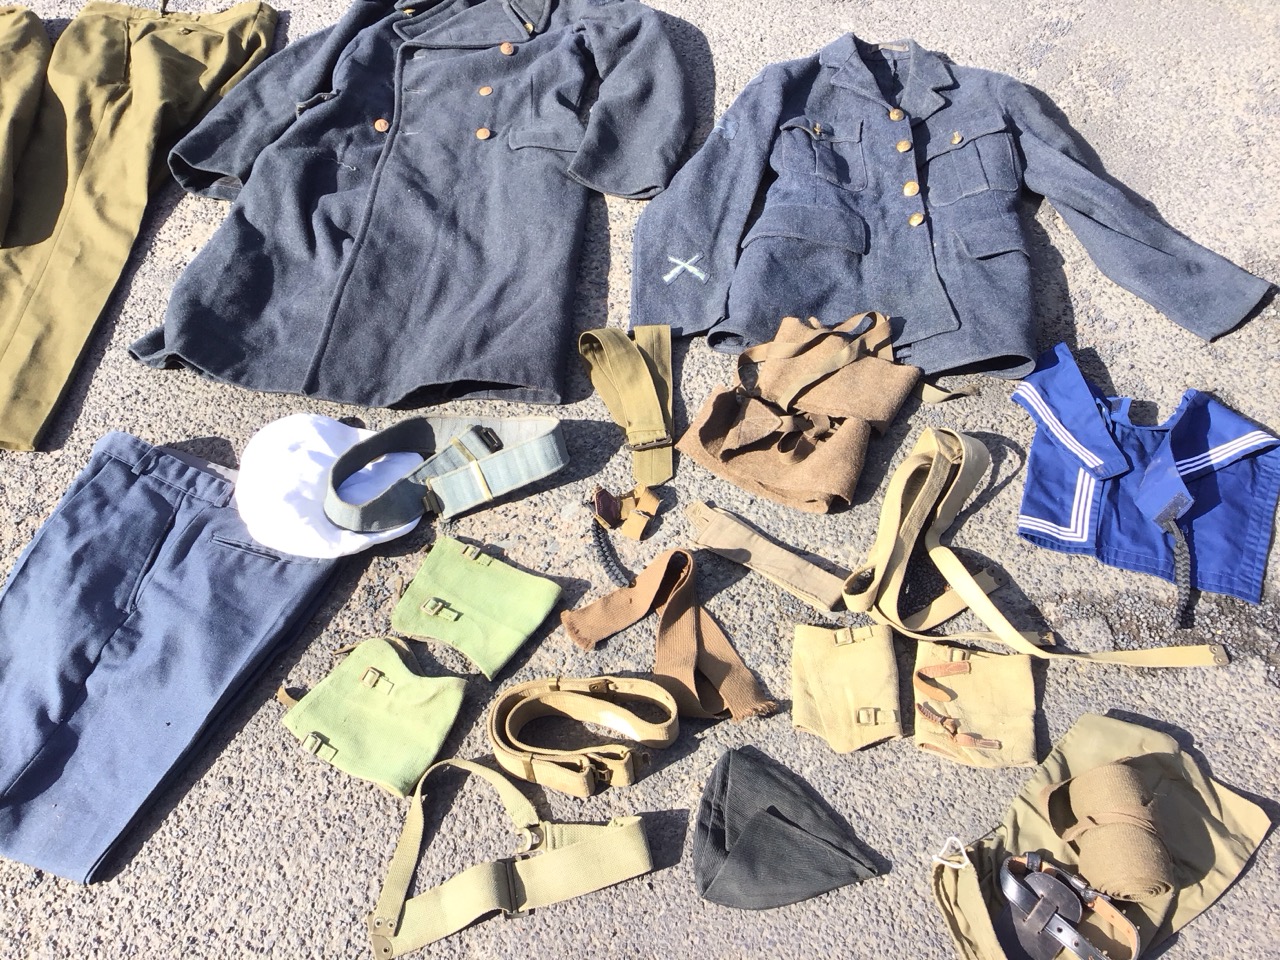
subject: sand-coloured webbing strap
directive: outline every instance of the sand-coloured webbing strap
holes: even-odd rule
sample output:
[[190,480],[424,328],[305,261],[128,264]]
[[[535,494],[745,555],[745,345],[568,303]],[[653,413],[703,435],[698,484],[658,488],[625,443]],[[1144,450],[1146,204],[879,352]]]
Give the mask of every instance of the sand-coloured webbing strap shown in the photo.
[[775,712],[777,704],[766,697],[720,627],[698,603],[695,586],[696,570],[693,554],[679,548],[660,555],[637,577],[634,585],[613,592],[580,609],[562,613],[561,619],[572,641],[584,650],[591,650],[600,641],[636,623],[654,609],[659,614],[653,678],[671,692],[677,702],[680,716],[717,719],[727,711],[735,722]]
[[[514,491],[555,473],[568,464],[568,455],[561,433],[560,421],[551,417],[495,418],[414,417],[403,421],[355,444],[332,464],[324,507],[328,520],[348,530],[367,532],[392,529],[431,513],[447,518]],[[369,464],[390,452],[419,452],[426,459],[376,497],[358,504],[343,500],[338,491],[344,481]]]
[[[430,767],[418,783],[377,906],[367,922],[375,960],[387,960],[412,952],[461,930],[483,916],[499,909],[509,917],[598,890],[651,871],[653,865],[640,816],[616,818],[606,825],[541,822],[532,804],[502,774],[467,760],[445,760]],[[423,786],[434,771],[450,766],[481,776],[496,789],[517,830],[524,838],[523,856],[475,865],[441,884],[405,901],[417,865],[424,831]]]
[[753,570],[793,595],[819,609],[831,611],[842,603],[843,578],[821,568],[789,549],[773,541],[730,512],[701,502],[694,502],[685,507],[685,513],[694,529],[693,544]]
[[638,488],[658,486],[673,476],[672,369],[670,327],[665,325],[645,325],[632,328],[634,339],[622,330],[607,328],[584,332],[579,339],[579,350],[594,388],[600,395],[614,420],[625,431],[627,441],[633,452],[633,472]]
[[[987,595],[998,583],[993,577],[971,575],[952,550],[940,541],[990,465],[990,454],[977,439],[952,430],[928,428],[921,435],[911,453],[894,474],[884,499],[876,540],[866,561],[851,573],[844,586],[844,600],[851,611],[864,612],[901,633],[925,642],[952,641],[999,643],[1031,656],[1152,667],[1219,666],[1228,663],[1227,653],[1221,645],[1178,646],[1144,650],[1079,653],[1044,650],[1041,645],[1052,643],[1052,638],[1016,631]],[[903,617],[899,605],[911,555],[922,538],[927,556],[950,587],[948,591],[916,613]],[[988,629],[984,632],[962,632],[944,635],[923,634],[966,609],[970,609]]]
[[[664,748],[674,742],[679,732],[676,701],[663,686],[646,679],[603,676],[584,679],[554,678],[531,681],[508,688],[497,697],[488,716],[487,734],[499,765],[513,776],[578,797],[589,797],[604,785],[626,786],[638,781],[649,758],[648,752],[626,743],[609,743],[573,749],[557,749],[532,745],[522,740],[522,729],[537,719],[548,717],[563,718],[604,728],[648,748]],[[628,707],[639,703],[657,707],[665,719],[648,721]]]

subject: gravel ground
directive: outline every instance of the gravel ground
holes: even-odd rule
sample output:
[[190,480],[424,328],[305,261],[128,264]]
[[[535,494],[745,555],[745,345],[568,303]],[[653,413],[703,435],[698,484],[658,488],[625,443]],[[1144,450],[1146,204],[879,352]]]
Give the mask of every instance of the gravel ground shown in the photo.
[[[951,834],[972,840],[996,823],[1027,771],[966,769],[917,752],[908,739],[840,757],[814,737],[795,732],[786,713],[740,725],[691,723],[641,784],[583,801],[531,788],[527,791],[552,818],[594,821],[645,811],[659,868],[651,876],[514,921],[490,920],[429,949],[435,957],[766,957],[945,958],[952,951],[926,885],[929,858]],[[1280,226],[1273,203],[1280,178],[1280,5],[1266,0],[1031,0],[1013,5],[987,0],[787,0],[770,6],[744,0],[659,0],[655,5],[677,19],[682,51],[703,89],[701,134],[764,64],[808,54],[849,29],[873,41],[912,37],[960,62],[1011,73],[1052,97],[1113,175],[1143,195],[1170,224],[1257,274],[1280,281]],[[428,528],[352,561],[306,634],[256,682],[123,845],[106,881],[86,888],[10,863],[0,863],[0,957],[355,957],[368,955],[364,929],[403,818],[404,803],[305,756],[281,725],[272,693],[279,683],[313,684],[327,672],[332,648],[388,630],[396,580],[412,576],[433,533]],[[956,546],[995,561],[1014,582],[998,595],[1015,623],[1047,622],[1081,650],[1203,640],[1227,643],[1235,658],[1226,670],[1161,671],[1055,664],[1037,672],[1043,689],[1040,755],[1084,712],[1113,712],[1169,731],[1217,776],[1280,814],[1280,725],[1276,711],[1279,564],[1273,554],[1263,605],[1203,596],[1194,630],[1172,637],[1170,584],[1035,548],[1015,537],[1021,465],[1034,430],[1001,381],[984,381],[981,394],[932,409],[909,408],[888,437],[875,443],[852,510],[816,517],[752,499],[685,461],[664,493],[668,508],[651,540],[619,547],[633,570],[687,537],[678,505],[705,498],[748,516],[766,531],[848,567],[869,549],[886,480],[923,426],[948,425],[983,436],[997,457],[993,487],[955,533]],[[182,196],[172,184],[155,197],[141,240],[42,454],[0,453],[0,564],[7,570],[106,430],[124,429],[154,443],[175,442],[231,466],[254,430],[297,410],[361,418],[379,428],[402,416],[293,397],[259,395],[180,372],[158,373],[130,361],[125,345],[161,320],[169,287],[226,214],[223,203]],[[1163,418],[1187,387],[1201,387],[1270,429],[1280,429],[1275,305],[1221,342],[1206,345],[1100,275],[1056,213],[1045,206],[1033,215],[1042,347],[1064,339],[1082,352],[1087,373]],[[799,772],[890,868],[886,875],[803,904],[761,913],[734,912],[697,899],[689,859],[692,819],[705,777],[724,748],[751,743]],[[593,485],[627,486],[630,458],[584,375],[575,369],[571,404],[561,410],[574,464],[528,497],[459,520],[456,534],[498,547],[513,563],[556,577],[574,606],[608,588],[590,553],[584,499]],[[700,565],[699,591],[771,694],[788,698],[790,628],[815,614],[763,580],[711,557]],[[640,623],[588,655],[550,621],[493,685],[474,675],[446,752],[469,758],[485,754],[482,713],[497,687],[537,676],[644,670],[652,661],[653,621]],[[1280,860],[1270,839],[1240,883],[1161,954],[1170,958],[1280,957],[1274,918],[1280,908]],[[580,326],[626,325],[632,233],[641,203],[607,199],[593,205],[580,291]],[[444,820],[419,877],[426,884],[512,848],[492,793],[471,782],[447,786],[427,803],[430,821]],[[730,361],[697,342],[677,348],[679,425],[730,372]],[[335,21],[343,0],[313,0],[284,11],[281,43]],[[465,674],[467,664],[449,649],[432,645],[421,658],[431,668]],[[69,0],[33,3],[55,33],[77,9]],[[496,412],[497,405],[457,403],[455,412]],[[508,404],[501,414],[537,412]]]

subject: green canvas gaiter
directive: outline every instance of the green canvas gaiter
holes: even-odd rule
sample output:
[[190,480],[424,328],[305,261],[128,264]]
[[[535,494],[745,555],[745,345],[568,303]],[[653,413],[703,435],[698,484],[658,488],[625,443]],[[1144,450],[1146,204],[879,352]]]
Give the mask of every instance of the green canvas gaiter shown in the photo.
[[430,638],[446,643],[470,659],[490,681],[554,609],[561,592],[559,585],[547,579],[521,571],[480,550],[444,535],[437,540],[392,613],[392,629],[413,638]]
[[291,705],[281,721],[301,742],[304,750],[351,775],[374,782],[399,796],[407,796],[435,758],[460,709],[465,681],[457,677],[423,677],[407,663],[411,655],[386,638],[369,638],[358,645],[325,678],[298,701],[284,695],[280,698]]

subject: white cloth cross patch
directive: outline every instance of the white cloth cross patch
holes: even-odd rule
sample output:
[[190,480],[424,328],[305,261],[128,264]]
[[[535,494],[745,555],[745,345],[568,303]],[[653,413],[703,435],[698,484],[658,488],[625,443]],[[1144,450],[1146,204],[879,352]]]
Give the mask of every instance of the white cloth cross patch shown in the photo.
[[686,260],[682,260],[674,256],[668,255],[667,260],[676,266],[664,275],[663,279],[666,284],[670,284],[682,273],[687,272],[704,284],[708,281],[708,273],[694,265],[704,258],[702,254],[698,254]]

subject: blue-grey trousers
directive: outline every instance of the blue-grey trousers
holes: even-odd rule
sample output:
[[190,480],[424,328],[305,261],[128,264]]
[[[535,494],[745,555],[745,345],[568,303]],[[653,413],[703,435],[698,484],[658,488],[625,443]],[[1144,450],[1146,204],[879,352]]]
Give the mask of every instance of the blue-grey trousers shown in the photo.
[[90,461],[18,560],[0,597],[0,855],[78,882],[92,882],[112,849],[148,802],[247,683],[307,623],[333,577],[338,562],[282,555],[253,543],[231,502],[233,483],[199,461],[114,431],[97,443]]

